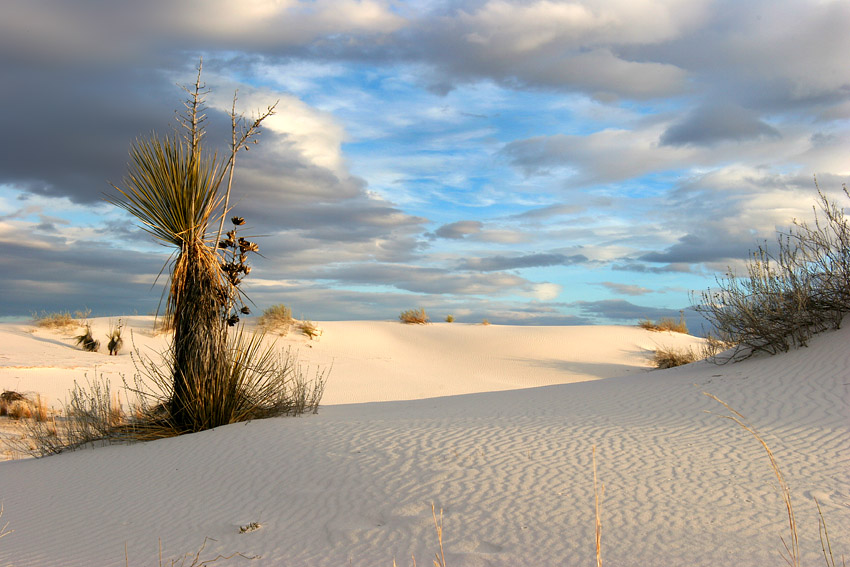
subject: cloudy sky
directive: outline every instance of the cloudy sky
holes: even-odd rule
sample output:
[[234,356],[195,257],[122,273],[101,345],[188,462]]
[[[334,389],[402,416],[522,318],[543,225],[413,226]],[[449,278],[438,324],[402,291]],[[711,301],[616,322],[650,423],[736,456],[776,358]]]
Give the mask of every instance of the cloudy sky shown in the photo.
[[238,88],[238,108],[248,116],[278,101],[253,151],[240,154],[235,185],[236,211],[262,247],[246,287],[258,310],[281,301],[309,319],[394,319],[402,309],[424,306],[436,320],[452,312],[458,321],[527,324],[635,323],[639,317],[675,316],[691,303],[687,291],[704,289],[729,266],[740,266],[749,251],[797,218],[810,216],[816,175],[822,189],[835,197],[850,178],[850,3],[845,0],[506,0],[397,2],[378,0],[197,0],[191,1],[5,0],[0,30],[0,316],[89,307],[95,316],[154,311],[163,286],[152,284],[169,256],[124,214],[102,200],[125,175],[130,145],[138,138],[169,133],[201,56],[208,89],[208,149],[228,143],[231,99]]

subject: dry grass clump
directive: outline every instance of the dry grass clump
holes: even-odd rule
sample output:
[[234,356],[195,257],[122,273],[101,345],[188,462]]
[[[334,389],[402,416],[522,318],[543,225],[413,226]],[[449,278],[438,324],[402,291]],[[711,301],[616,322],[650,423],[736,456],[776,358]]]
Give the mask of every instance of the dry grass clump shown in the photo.
[[[784,552],[780,551],[780,555],[787,564],[792,567],[799,567],[799,544],[796,518],[791,499],[791,490],[780,469],[777,459],[759,431],[740,413],[712,394],[704,392],[705,395],[719,403],[732,414],[718,416],[730,420],[752,435],[765,450],[777,480],[778,487],[786,512],[788,520],[788,539],[779,536],[784,548]],[[817,499],[813,498],[817,509],[819,521],[819,534],[822,551],[827,567],[835,567],[836,563],[832,550],[826,523]],[[842,555],[842,566],[847,564]]]
[[18,392],[6,390],[0,394],[0,416],[5,416],[14,420],[33,419],[40,422],[46,421],[48,416],[48,411],[40,394],[36,394],[32,397],[27,396]]
[[691,348],[684,348],[680,349],[669,347],[660,347],[654,351],[653,362],[656,368],[661,369],[671,368],[691,363],[701,359],[695,351]]
[[61,329],[83,325],[92,311],[89,309],[75,311],[73,315],[69,311],[57,312],[49,312],[43,311],[39,314],[33,314],[33,323],[39,328],[54,329]]
[[[718,278],[716,288],[701,293],[695,309],[704,315],[719,333],[737,345],[735,361],[758,352],[774,354],[805,345],[814,334],[840,326],[845,313],[850,312],[850,222],[845,216],[844,209],[824,195],[818,187],[818,201],[813,225],[794,220],[793,226],[788,233],[777,233],[776,253],[760,246],[748,261],[746,276],[739,277],[729,270],[723,279]],[[845,185],[844,194],[850,197]]]
[[491,324],[489,320],[485,318],[485,319],[482,320],[481,325],[485,326],[489,326]]
[[402,311],[399,317],[400,321],[406,324],[425,324],[429,322],[429,318],[424,308],[420,307],[421,308]]
[[650,319],[646,318],[642,319],[637,323],[639,327],[647,330],[659,332],[666,331],[688,334],[689,331],[684,318],[684,312],[680,312],[680,317],[678,322],[671,318],[661,318],[657,323],[653,323]]
[[290,308],[284,304],[276,304],[264,310],[262,314],[258,319],[257,326],[265,332],[281,335],[286,335],[290,329],[294,321]]
[[322,329],[319,328],[316,323],[308,320],[303,320],[298,323],[298,329],[300,333],[306,336],[311,340],[322,335]]
[[454,316],[450,314],[446,317],[445,321],[448,323],[453,323],[455,320]]
[[[8,535],[14,531],[15,530],[8,530],[8,522],[0,526],[0,538],[4,537]],[[1,502],[0,504],[0,518],[2,518],[3,512],[3,506]]]

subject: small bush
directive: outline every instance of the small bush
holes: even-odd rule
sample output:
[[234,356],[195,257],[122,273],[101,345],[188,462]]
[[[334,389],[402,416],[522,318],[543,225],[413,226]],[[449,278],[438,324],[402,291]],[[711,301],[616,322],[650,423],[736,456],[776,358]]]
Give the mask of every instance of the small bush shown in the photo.
[[420,307],[421,308],[403,311],[399,317],[400,321],[406,324],[425,324],[429,322],[429,319],[425,311],[425,309]]
[[275,333],[279,335],[286,335],[294,321],[292,317],[291,309],[283,304],[276,304],[266,309],[259,318],[257,323],[258,327],[269,333]]
[[[752,254],[744,276],[737,276],[730,269],[724,278],[717,278],[717,287],[701,293],[695,307],[713,326],[716,331],[737,345],[736,353],[729,359],[736,360],[760,352],[775,354],[799,346],[805,346],[812,335],[840,325],[845,313],[850,312],[850,224],[841,206],[827,198],[818,188],[818,205],[813,226],[795,220],[788,233],[778,233],[776,253],[761,247]],[[844,194],[850,197],[845,185]]]
[[689,331],[686,324],[684,316],[684,311],[680,311],[680,317],[678,322],[671,318],[661,318],[657,323],[653,323],[650,319],[646,318],[639,320],[638,325],[639,327],[647,330],[659,332],[664,331],[670,331],[684,334],[688,334]]
[[0,416],[5,416],[9,415],[9,411],[13,403],[26,400],[25,396],[15,391],[5,390],[0,395]]
[[446,317],[445,321],[448,323],[453,323],[455,320],[454,316],[450,314]]
[[62,329],[73,326],[80,325],[69,312],[55,312],[51,313],[43,312],[39,315],[34,315],[33,320],[35,325],[40,328],[53,329]]
[[662,347],[655,350],[653,362],[657,369],[664,369],[676,367],[694,362],[701,359],[692,348],[680,349]]
[[490,324],[489,320],[485,318],[486,319],[483,319],[481,324],[484,326],[489,326]]
[[308,336],[311,340],[316,337],[321,336],[322,331],[314,322],[307,320],[302,320],[298,325],[299,332],[306,336]]

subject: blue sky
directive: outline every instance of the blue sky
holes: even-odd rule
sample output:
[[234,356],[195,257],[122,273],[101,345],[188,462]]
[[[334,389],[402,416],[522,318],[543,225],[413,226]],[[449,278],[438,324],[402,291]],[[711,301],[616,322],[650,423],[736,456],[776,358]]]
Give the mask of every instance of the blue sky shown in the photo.
[[227,144],[227,112],[235,89],[246,116],[279,101],[254,150],[239,157],[235,190],[237,209],[262,247],[246,289],[259,310],[280,301],[310,319],[392,319],[402,310],[423,305],[436,321],[451,313],[458,321],[524,324],[634,323],[641,317],[675,316],[690,304],[689,290],[703,290],[728,268],[740,269],[749,252],[797,219],[809,218],[816,194],[813,175],[825,192],[838,198],[850,175],[850,70],[845,60],[850,48],[850,4],[844,1],[680,0],[401,2],[358,0],[108,3],[85,0],[7,1],[0,29],[0,122],[5,134],[0,166],[0,306],[5,316],[87,307],[96,315],[154,311],[162,290],[152,282],[169,257],[122,213],[102,201],[126,171],[127,153],[135,138],[169,132],[184,96],[178,85],[192,83],[199,58],[204,59],[210,149]]

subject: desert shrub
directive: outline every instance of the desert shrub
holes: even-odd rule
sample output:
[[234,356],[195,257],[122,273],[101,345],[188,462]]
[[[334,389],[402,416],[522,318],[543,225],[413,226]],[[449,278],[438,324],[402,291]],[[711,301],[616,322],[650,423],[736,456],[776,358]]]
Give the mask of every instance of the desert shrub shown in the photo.
[[279,335],[286,335],[294,321],[292,317],[292,313],[290,308],[283,304],[276,304],[264,310],[257,323],[258,327],[269,333],[275,333]]
[[86,324],[84,333],[78,336],[74,337],[77,345],[87,352],[97,352],[101,343],[92,337],[91,325]]
[[691,348],[679,349],[668,347],[661,347],[656,349],[653,358],[653,363],[657,369],[662,369],[671,368],[691,363],[701,359],[699,355]]
[[485,319],[482,320],[481,324],[484,326],[488,326],[491,324],[489,320],[485,318]]
[[8,416],[11,408],[17,402],[22,402],[28,399],[22,394],[18,392],[9,390],[4,390],[0,395],[0,416]]
[[653,323],[650,319],[646,318],[639,319],[638,326],[641,328],[652,331],[670,331],[684,334],[688,334],[689,331],[686,324],[683,311],[681,311],[679,321],[677,321],[671,318],[661,318],[657,323]]
[[449,314],[446,318],[445,321],[449,323],[451,323],[455,321],[455,319],[453,315]]
[[72,326],[76,326],[80,323],[74,319],[70,312],[55,312],[49,313],[42,311],[41,314],[33,315],[33,321],[36,326],[40,328],[55,329],[61,329]]
[[400,321],[406,324],[425,324],[429,322],[429,319],[424,308],[420,307],[420,308],[402,311],[399,317]]
[[[840,325],[844,316],[850,309],[850,226],[841,207],[826,197],[818,188],[818,204],[813,225],[795,220],[789,232],[777,234],[776,253],[760,246],[752,255],[746,266],[746,275],[739,277],[730,270],[716,281],[716,288],[701,293],[694,306],[712,325],[719,334],[737,345],[736,355],[731,359],[738,359],[760,352],[775,354],[799,346],[805,346],[812,335]],[[845,195],[850,197],[845,185]]]
[[298,323],[298,329],[300,333],[308,337],[312,340],[314,338],[322,335],[322,330],[314,322],[307,320],[303,320]]

